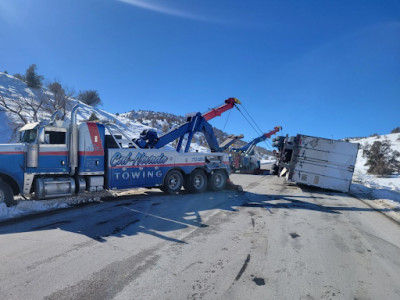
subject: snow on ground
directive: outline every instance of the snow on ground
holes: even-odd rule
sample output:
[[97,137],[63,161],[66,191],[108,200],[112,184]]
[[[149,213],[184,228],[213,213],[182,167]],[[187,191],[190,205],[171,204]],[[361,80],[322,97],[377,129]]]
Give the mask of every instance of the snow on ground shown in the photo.
[[88,192],[82,193],[81,194],[68,197],[59,198],[44,200],[24,200],[22,197],[16,198],[16,204],[8,208],[5,203],[0,203],[0,221],[32,214],[37,213],[64,208],[72,207],[80,204],[96,202],[101,202],[105,199],[116,198],[120,196],[143,194],[148,190],[140,187],[140,189],[121,191],[104,191],[92,193]]
[[393,133],[395,134],[390,134],[365,138],[359,139],[350,139],[351,142],[359,143],[360,147],[357,158],[353,179],[353,183],[351,187],[351,191],[353,194],[368,198],[371,205],[375,206],[378,208],[389,208],[396,211],[396,215],[400,216],[400,174],[396,174],[389,176],[385,176],[385,177],[373,175],[367,173],[368,168],[365,164],[367,160],[363,155],[363,151],[368,145],[372,145],[376,141],[382,141],[386,140],[390,141],[392,150],[400,152],[400,133]]
[[[361,144],[355,168],[351,190],[352,194],[365,198],[371,199],[371,205],[393,209],[400,209],[400,174],[387,177],[380,177],[367,174],[368,167],[364,165],[366,161],[362,154],[362,149],[378,140],[382,141],[386,139],[390,141],[392,145],[392,149],[400,152],[400,134],[389,134],[380,136],[358,139],[352,139],[349,141]],[[103,197],[112,195],[107,192],[94,194],[87,194],[66,198],[38,201],[31,201],[19,200],[17,205],[8,208],[4,203],[0,203],[0,220],[3,220],[28,214],[67,207],[81,203],[95,201],[99,201]],[[102,120],[113,123],[130,138],[137,138],[143,130],[152,128],[132,120],[123,115],[116,115],[97,108],[93,108],[81,103],[81,107],[77,116],[78,121],[83,120],[87,120],[93,112]],[[2,97],[11,105],[15,105],[15,102],[22,97],[39,99],[41,93],[47,93],[49,96],[49,91],[41,91],[28,88],[26,84],[20,80],[10,75],[6,74],[0,72],[0,92]],[[12,116],[0,110],[0,143],[9,143],[12,130],[9,125],[17,120]],[[208,152],[208,149],[196,143],[191,143],[191,151]],[[261,164],[274,163],[274,158],[272,157],[261,159]],[[43,113],[38,117],[45,118],[50,118],[50,113]],[[30,115],[27,110],[22,113],[26,116]],[[152,123],[149,119],[147,124]],[[159,135],[163,133],[158,130]],[[79,103],[75,99],[74,103]],[[162,127],[163,124],[158,124]],[[398,214],[400,217],[400,210]]]
[[[376,136],[365,138],[350,139],[351,142],[360,144],[355,169],[353,176],[353,182],[351,186],[350,193],[365,200],[368,204],[379,209],[389,209],[391,210],[390,214],[396,216],[400,221],[400,174],[396,174],[383,177],[370,174],[367,173],[369,166],[364,166],[367,160],[363,155],[363,150],[374,143],[376,141],[382,141],[387,140],[390,142],[392,150],[400,152],[400,133],[394,133],[380,136]],[[272,158],[261,160],[261,164],[269,164],[276,161]]]
[[[94,194],[89,193],[77,196],[41,201],[17,199],[17,204],[11,207],[7,207],[4,203],[0,203],[0,221],[7,219],[29,214],[50,210],[69,207],[77,204],[95,201],[100,201],[101,198],[116,194],[113,192],[103,192]],[[140,134],[143,130],[152,129],[152,127],[148,126],[130,119],[124,115],[116,115],[103,110],[86,105],[77,100],[73,99],[71,105],[80,104],[80,109],[78,110],[77,117],[78,122],[84,120],[88,120],[92,113],[95,113],[98,118],[102,121],[112,123],[131,139],[138,138]],[[51,93],[45,89],[31,89],[22,81],[8,74],[0,72],[0,95],[9,106],[15,108],[20,99],[33,99],[37,100],[44,96],[51,97]],[[18,117],[12,114],[0,110],[0,143],[9,143],[12,136],[12,124],[18,122]],[[199,145],[196,139],[191,144],[190,151],[209,152],[209,149]],[[41,120],[50,119],[50,113],[46,112],[42,112],[38,116]],[[31,113],[28,109],[21,111],[21,114],[31,120]],[[164,149],[173,149],[169,144]],[[156,130],[159,135],[164,134],[160,130]],[[70,114],[65,118],[70,121]],[[147,124],[152,123],[149,119]]]
[[267,156],[267,158],[261,159],[260,162],[261,165],[266,164],[271,164],[276,162],[276,158],[271,156]]

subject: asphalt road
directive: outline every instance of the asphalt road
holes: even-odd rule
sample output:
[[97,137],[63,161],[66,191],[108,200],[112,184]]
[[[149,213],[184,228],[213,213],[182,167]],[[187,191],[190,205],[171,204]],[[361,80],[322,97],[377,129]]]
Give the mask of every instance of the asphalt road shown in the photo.
[[282,179],[272,176],[232,175],[232,180],[244,187],[244,194],[235,191],[211,192],[198,195],[186,194],[167,196],[154,189],[128,198],[70,209],[0,225],[0,299],[218,299],[400,299],[400,226],[358,200],[348,195],[304,188],[285,184]]

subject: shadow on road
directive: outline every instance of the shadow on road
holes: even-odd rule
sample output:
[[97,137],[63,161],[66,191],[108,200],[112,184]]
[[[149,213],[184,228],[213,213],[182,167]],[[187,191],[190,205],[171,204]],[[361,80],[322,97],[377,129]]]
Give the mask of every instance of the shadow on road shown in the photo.
[[[262,195],[258,194],[246,193],[247,201],[241,206],[252,207],[260,207],[265,208],[269,210],[272,209],[302,209],[306,210],[319,211],[324,213],[335,214],[341,214],[341,211],[368,212],[374,211],[385,212],[392,210],[387,208],[383,209],[375,209],[367,207],[358,207],[339,205],[336,206],[332,205],[326,205],[315,203],[315,200],[320,199],[325,199],[322,197],[318,197],[313,195],[318,195],[318,192],[314,192],[312,196],[286,195],[277,194],[275,195]],[[349,195],[345,194],[336,194],[342,197],[350,197]],[[327,194],[326,192],[321,191],[320,195]],[[333,197],[336,193],[327,193]],[[327,200],[334,202],[334,199]],[[310,202],[305,200],[310,199]]]
[[178,243],[186,242],[162,234],[190,227],[194,228],[204,228],[209,226],[202,222],[200,212],[215,209],[230,211],[235,211],[243,202],[236,191],[209,192],[200,194],[188,194],[184,192],[178,195],[168,195],[150,190],[145,194],[139,195],[123,196],[113,200],[109,199],[102,203],[80,205],[71,209],[60,210],[56,212],[42,213],[38,215],[0,223],[0,234],[8,234],[24,232],[58,229],[84,235],[100,242],[106,242],[108,237],[117,237],[130,236],[142,233],[147,234],[166,240]]
[[[300,209],[316,211],[331,214],[339,214],[343,211],[365,212],[377,210],[370,208],[362,208],[343,205],[324,205],[317,203],[320,198],[334,202],[336,197],[351,197],[345,194],[317,191],[303,195],[259,194],[247,192],[239,193],[235,191],[209,192],[201,194],[190,194],[168,195],[150,190],[145,194],[119,198],[101,203],[93,204],[55,212],[44,215],[6,222],[0,225],[0,234],[6,234],[57,229],[84,235],[99,242],[106,242],[108,237],[118,237],[131,236],[139,234],[145,234],[176,243],[187,243],[184,241],[171,236],[174,231],[191,227],[195,229],[209,227],[203,221],[200,213],[217,209],[223,211],[236,211],[242,207],[249,207],[265,209],[272,213],[277,210],[287,209],[292,210]],[[380,211],[388,211],[391,209],[383,209]]]

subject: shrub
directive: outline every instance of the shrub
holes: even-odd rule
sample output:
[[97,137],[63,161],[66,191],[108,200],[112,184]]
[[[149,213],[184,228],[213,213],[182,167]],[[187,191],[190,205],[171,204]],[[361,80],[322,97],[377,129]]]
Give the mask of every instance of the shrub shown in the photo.
[[400,127],[397,127],[395,128],[390,132],[393,133],[400,133]]
[[165,122],[162,127],[162,131],[164,132],[168,132],[169,131],[169,127],[167,123],[166,125]]
[[81,91],[78,96],[78,99],[84,103],[91,106],[97,106],[102,104],[102,103],[97,91],[95,90],[88,90],[86,91]]
[[390,141],[385,140],[383,141],[375,141],[369,149],[363,150],[363,156],[367,158],[367,161],[365,165],[369,166],[368,173],[379,175],[390,175],[396,171],[400,171],[400,153],[391,149]]
[[156,120],[154,119],[152,119],[150,125],[152,126],[150,127],[157,128],[158,126],[158,124]]
[[14,77],[20,80],[24,81],[24,79],[23,75],[22,75],[18,73],[17,73],[13,75]]

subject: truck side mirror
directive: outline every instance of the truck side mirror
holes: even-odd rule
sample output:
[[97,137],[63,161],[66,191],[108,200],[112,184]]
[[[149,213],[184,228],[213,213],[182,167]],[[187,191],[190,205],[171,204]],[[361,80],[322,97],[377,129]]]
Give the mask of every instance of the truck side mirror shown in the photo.
[[42,127],[38,129],[38,135],[37,140],[39,144],[44,143],[45,143],[45,141],[44,128]]

